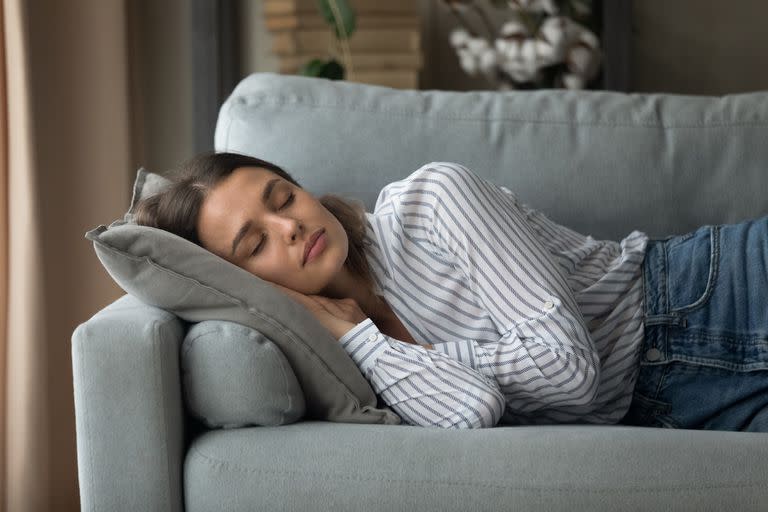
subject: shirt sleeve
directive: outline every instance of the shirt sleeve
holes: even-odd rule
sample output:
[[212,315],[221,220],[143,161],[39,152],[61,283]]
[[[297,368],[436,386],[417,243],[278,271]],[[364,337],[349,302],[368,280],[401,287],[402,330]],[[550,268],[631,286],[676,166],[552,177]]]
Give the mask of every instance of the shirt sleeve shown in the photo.
[[358,366],[377,394],[408,424],[458,429],[494,427],[504,413],[505,399],[496,381],[457,361],[439,352],[397,340],[381,333],[372,320],[366,319],[355,326],[338,341]]
[[590,404],[597,394],[600,368],[599,357],[573,293],[555,261],[529,224],[516,196],[508,189],[502,189],[460,165],[447,162],[433,162],[422,167],[407,177],[391,200],[398,205],[393,209],[408,236],[428,244],[431,250],[452,262],[467,281],[467,285],[492,319],[499,333],[499,340],[494,342],[469,340],[443,342],[434,339],[434,348],[496,379],[505,395],[508,407],[514,410],[529,412],[547,408]]

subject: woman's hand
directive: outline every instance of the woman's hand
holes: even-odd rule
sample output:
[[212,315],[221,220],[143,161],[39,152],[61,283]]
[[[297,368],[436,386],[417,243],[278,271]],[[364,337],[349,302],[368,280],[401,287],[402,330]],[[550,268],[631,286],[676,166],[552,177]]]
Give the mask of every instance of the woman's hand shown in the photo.
[[272,285],[307,308],[320,323],[338,340],[358,323],[366,319],[367,315],[360,309],[355,300],[350,298],[338,299],[332,299],[318,295],[307,295],[277,284],[268,282]]

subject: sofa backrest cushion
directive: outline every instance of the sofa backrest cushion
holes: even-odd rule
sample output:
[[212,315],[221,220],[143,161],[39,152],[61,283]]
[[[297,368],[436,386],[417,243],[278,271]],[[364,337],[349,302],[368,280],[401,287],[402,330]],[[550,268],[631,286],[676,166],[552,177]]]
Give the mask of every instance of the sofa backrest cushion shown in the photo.
[[[304,394],[307,418],[339,422],[399,424],[401,419],[387,406],[378,407],[378,398],[354,362],[335,339],[306,308],[260,278],[183,238],[163,230],[135,224],[132,219],[138,201],[160,190],[170,182],[141,168],[137,175],[131,207],[122,219],[97,227],[86,233],[86,238],[92,241],[98,257],[110,275],[125,291],[146,303],[167,310],[192,323],[216,320],[236,323],[254,329],[276,344],[290,365]],[[275,370],[264,371],[254,367],[251,371],[261,388],[252,392],[262,394],[274,385],[270,380]],[[247,385],[234,380],[237,375],[248,374],[248,369],[222,376],[233,387]],[[267,359],[253,357],[249,362],[257,364],[269,363]],[[253,423],[275,421],[271,415]],[[297,411],[291,411],[284,418],[295,418]],[[230,404],[233,416],[239,404]],[[199,410],[201,416],[218,417]],[[258,399],[255,395],[249,398],[250,404]],[[278,403],[281,397],[275,397],[272,403]]]

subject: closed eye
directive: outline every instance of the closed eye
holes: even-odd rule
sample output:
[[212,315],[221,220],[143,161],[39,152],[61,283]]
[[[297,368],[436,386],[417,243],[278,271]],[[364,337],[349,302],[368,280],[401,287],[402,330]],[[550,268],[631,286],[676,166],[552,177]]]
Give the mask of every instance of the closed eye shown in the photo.
[[[295,198],[295,194],[291,193],[286,201],[278,210],[282,210],[289,206],[293,202]],[[264,244],[265,237],[267,236],[263,236],[259,243],[251,254],[251,257],[255,256],[261,249]]]

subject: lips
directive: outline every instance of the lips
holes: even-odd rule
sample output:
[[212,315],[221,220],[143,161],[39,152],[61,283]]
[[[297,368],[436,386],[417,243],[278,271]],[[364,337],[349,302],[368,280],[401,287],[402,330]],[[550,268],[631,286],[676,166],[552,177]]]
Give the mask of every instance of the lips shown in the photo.
[[305,264],[310,251],[321,234],[325,231],[324,228],[320,228],[313,233],[310,237],[309,241],[306,243],[304,251],[303,260],[303,264]]

